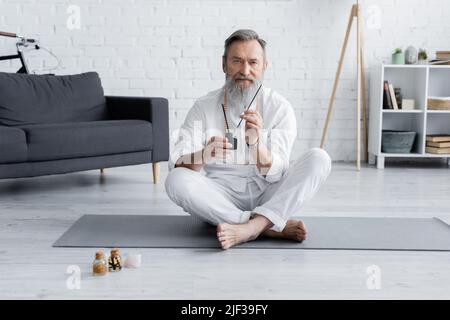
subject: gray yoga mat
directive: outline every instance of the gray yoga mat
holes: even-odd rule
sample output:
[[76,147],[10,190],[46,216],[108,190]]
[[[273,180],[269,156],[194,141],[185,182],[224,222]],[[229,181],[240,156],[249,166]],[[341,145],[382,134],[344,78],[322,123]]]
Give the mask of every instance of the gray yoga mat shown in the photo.
[[[271,249],[316,249],[375,250],[450,251],[450,226],[438,218],[393,218],[327,217],[297,217],[306,223],[308,230],[308,239],[301,243],[283,239],[274,239],[261,237],[256,240],[239,245],[234,248]],[[216,238],[216,228],[210,225],[190,216],[132,215],[84,215],[65,233],[54,243],[53,247],[73,247],[166,248],[219,248],[219,244]]]

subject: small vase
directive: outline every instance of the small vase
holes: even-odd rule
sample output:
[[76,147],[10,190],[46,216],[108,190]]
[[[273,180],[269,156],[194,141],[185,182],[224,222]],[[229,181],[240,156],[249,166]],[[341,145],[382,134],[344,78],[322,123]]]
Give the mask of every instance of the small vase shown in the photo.
[[418,55],[417,49],[411,46],[410,46],[406,49],[405,54],[405,60],[406,64],[415,64],[417,63]]
[[392,54],[392,64],[398,65],[403,64],[405,64],[405,55],[402,51],[402,53],[396,53]]

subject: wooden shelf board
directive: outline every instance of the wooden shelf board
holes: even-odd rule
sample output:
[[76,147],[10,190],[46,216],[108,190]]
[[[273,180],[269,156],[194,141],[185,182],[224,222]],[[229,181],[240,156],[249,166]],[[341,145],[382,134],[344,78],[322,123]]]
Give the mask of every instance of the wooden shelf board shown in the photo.
[[386,153],[382,152],[378,155],[386,157],[421,157],[425,154],[419,153]]
[[425,153],[424,156],[426,157],[430,157],[445,158],[450,158],[450,154],[437,154],[429,153]]
[[405,64],[401,65],[389,64],[384,64],[383,66],[386,68],[425,68],[429,66],[430,65],[409,65]]
[[420,64],[414,65],[409,65],[405,64],[401,65],[387,64],[383,64],[383,67],[388,68],[425,68],[429,67],[431,69],[450,69],[450,65],[427,65],[429,64],[423,65],[418,65]]
[[383,152],[379,154],[379,156],[388,157],[420,157],[439,158],[450,158],[450,154],[442,154],[422,153],[383,153]]
[[424,111],[419,109],[411,110],[400,110],[386,109],[382,109],[382,112],[385,113],[423,113]]
[[430,65],[428,66],[432,69],[449,69],[450,67],[450,65]]
[[450,114],[450,110],[427,110],[427,113],[439,113]]

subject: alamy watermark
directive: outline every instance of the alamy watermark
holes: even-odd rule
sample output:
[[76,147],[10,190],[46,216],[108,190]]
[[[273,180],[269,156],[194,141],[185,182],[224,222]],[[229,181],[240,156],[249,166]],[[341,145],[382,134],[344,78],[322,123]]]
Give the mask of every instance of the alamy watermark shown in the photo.
[[66,270],[66,274],[70,275],[69,276],[66,280],[66,285],[67,289],[72,290],[80,290],[81,288],[81,270],[79,266],[77,265],[69,265]]
[[381,288],[381,270],[379,266],[375,265],[371,265],[366,268],[366,273],[368,276],[366,283],[367,289],[372,290],[380,290]]
[[67,18],[66,25],[69,30],[77,30],[81,29],[81,10],[80,6],[76,5],[71,5],[67,8],[66,12],[69,16]]

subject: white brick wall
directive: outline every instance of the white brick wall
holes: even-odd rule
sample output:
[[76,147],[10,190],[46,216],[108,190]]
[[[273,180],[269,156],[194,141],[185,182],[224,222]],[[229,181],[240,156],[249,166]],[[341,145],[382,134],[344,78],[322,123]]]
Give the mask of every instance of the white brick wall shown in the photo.
[[[42,45],[51,49],[62,60],[62,68],[56,73],[65,74],[95,70],[100,73],[106,94],[164,96],[170,100],[170,120],[172,129],[178,128],[195,99],[222,84],[224,76],[221,70],[221,57],[225,38],[237,28],[253,28],[268,41],[269,70],[266,75],[267,83],[288,98],[294,106],[299,126],[299,137],[295,147],[294,157],[310,147],[318,146],[350,8],[354,0],[249,0],[245,1],[229,0],[128,0],[0,0],[0,30],[14,32],[27,36],[40,38]],[[375,5],[381,10],[381,29],[365,29],[366,61],[368,67],[380,61],[388,59],[393,48],[411,45],[427,48],[430,54],[439,49],[450,49],[450,0],[365,0],[363,4],[363,12],[368,18],[368,7]],[[356,156],[355,90],[356,82],[355,41],[351,41],[348,49],[331,123],[326,147],[334,160],[354,160]],[[72,31],[67,28],[67,7],[78,4],[81,12],[81,29]],[[55,62],[43,52],[37,52],[31,59],[34,68],[51,67]],[[14,53],[14,39],[0,38],[0,54]],[[18,65],[0,61],[0,71],[15,71]],[[369,86],[370,71],[367,67],[368,82]]]

